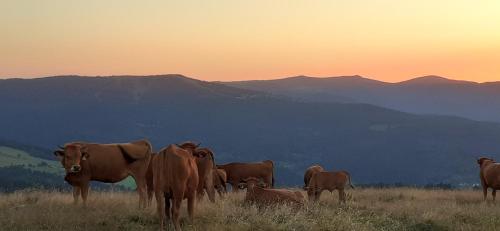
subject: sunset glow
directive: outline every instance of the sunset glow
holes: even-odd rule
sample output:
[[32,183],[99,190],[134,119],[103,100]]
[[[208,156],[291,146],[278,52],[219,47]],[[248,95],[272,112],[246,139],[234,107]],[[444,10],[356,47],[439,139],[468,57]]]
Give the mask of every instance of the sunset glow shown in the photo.
[[167,1],[90,0],[84,1],[54,0],[44,1],[34,0],[1,0],[0,5],[0,78],[33,77],[68,74],[89,75],[119,75],[123,74],[140,75],[177,73],[204,80],[219,80],[268,79],[299,75],[320,76],[357,75],[392,82],[425,75],[436,75],[479,82],[500,80],[500,1],[494,0],[391,1],[387,0],[361,1],[354,0],[294,1],[239,1],[231,0],[209,1]]

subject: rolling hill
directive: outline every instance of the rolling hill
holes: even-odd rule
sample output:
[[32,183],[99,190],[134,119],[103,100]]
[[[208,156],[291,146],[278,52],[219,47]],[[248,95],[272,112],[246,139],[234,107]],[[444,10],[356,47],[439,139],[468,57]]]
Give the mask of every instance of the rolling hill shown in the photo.
[[[328,169],[346,169],[350,171],[355,183],[403,183],[407,184],[450,183],[478,183],[477,168],[474,158],[483,155],[500,158],[500,123],[482,122],[450,116],[416,115],[366,104],[299,101],[285,97],[275,97],[268,93],[231,87],[220,83],[201,81],[178,75],[158,76],[131,76],[97,77],[63,76],[34,79],[10,79],[0,81],[0,106],[3,110],[0,116],[0,138],[7,139],[51,149],[66,142],[77,140],[106,143],[127,141],[146,138],[152,142],[155,150],[172,143],[188,140],[202,141],[202,145],[214,148],[217,163],[236,161],[255,161],[270,159],[275,161],[277,183],[283,185],[301,185],[303,171],[311,164],[320,163]],[[383,84],[371,81],[374,85]]]
[[369,79],[359,76],[347,76],[323,78],[318,78],[303,76],[298,76],[284,79],[230,82],[223,83],[229,86],[261,91],[277,95],[282,95],[303,101],[312,102],[331,102],[366,103],[411,113],[422,114],[433,114],[459,116],[476,120],[500,122],[500,82],[477,83],[473,82],[452,80],[437,76],[425,76],[397,83],[388,83]]

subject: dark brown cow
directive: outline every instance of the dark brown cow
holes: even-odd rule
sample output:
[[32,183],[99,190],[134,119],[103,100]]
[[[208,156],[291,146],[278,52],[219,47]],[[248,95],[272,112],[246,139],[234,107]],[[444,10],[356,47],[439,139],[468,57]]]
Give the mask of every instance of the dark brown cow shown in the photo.
[[180,147],[190,151],[196,158],[196,162],[198,170],[199,182],[197,191],[198,195],[197,195],[199,200],[203,199],[204,193],[206,191],[211,202],[215,202],[215,191],[213,183],[213,174],[215,167],[215,161],[213,152],[207,148],[199,148],[199,144],[195,144],[189,141],[179,145]]
[[227,183],[231,184],[233,191],[238,192],[238,184],[242,182],[246,179],[250,177],[254,177],[262,180],[268,185],[274,187],[274,176],[273,172],[274,166],[273,161],[267,159],[266,161],[254,163],[230,163],[222,165],[217,165],[217,168],[225,170],[227,177]]
[[179,220],[179,212],[181,205],[183,199],[187,199],[189,216],[192,222],[193,220],[196,198],[196,193],[198,185],[198,172],[195,158],[191,152],[176,145],[170,145],[160,151],[152,163],[153,167],[153,180],[154,192],[157,204],[158,213],[160,220],[160,229],[164,230],[165,214],[169,219],[171,215],[175,230],[181,230]]
[[226,172],[222,169],[215,169],[215,171],[213,171],[213,174],[214,186],[216,190],[221,198],[223,197],[223,194],[227,193],[226,183],[227,181],[227,177]]
[[307,169],[304,175],[304,187],[302,187],[306,190],[309,184],[310,179],[314,173],[324,171],[323,167],[322,167],[319,165],[313,165]]
[[483,196],[485,201],[487,197],[487,192],[488,188],[492,188],[492,197],[494,202],[495,200],[496,194],[496,190],[500,190],[500,164],[495,162],[494,160],[489,158],[483,157],[482,157],[477,160],[477,162],[480,166],[480,177],[481,183],[483,190]]
[[254,177],[250,177],[243,180],[243,183],[239,183],[238,187],[243,188],[247,188],[245,199],[246,202],[250,202],[255,203],[262,205],[268,205],[282,203],[290,203],[296,205],[303,205],[304,201],[304,197],[301,192],[283,189],[276,189],[262,188],[268,185],[264,184],[260,184],[260,179]]
[[318,201],[323,190],[327,190],[331,192],[336,189],[338,190],[339,194],[339,198],[340,202],[345,202],[345,187],[348,186],[354,188],[351,182],[350,174],[346,171],[330,172],[323,171],[321,172],[317,172],[313,174],[310,180],[309,184],[307,188],[309,200]]
[[139,203],[140,207],[144,207],[146,203],[147,192],[146,187],[146,174],[151,155],[151,144],[145,140],[128,143],[114,144],[98,144],[92,143],[76,142],[65,144],[61,150],[56,150],[54,153],[60,160],[66,171],[66,175],[65,180],[73,186],[73,194],[75,203],[77,204],[80,193],[85,206],[87,200],[89,184],[90,181],[98,181],[108,183],[115,183],[123,180],[128,176],[132,176],[135,180],[140,198]]

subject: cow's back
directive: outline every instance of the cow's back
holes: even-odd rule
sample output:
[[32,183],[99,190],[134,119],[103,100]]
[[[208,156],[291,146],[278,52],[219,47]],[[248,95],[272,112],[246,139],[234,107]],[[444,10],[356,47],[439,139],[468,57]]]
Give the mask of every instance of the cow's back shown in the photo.
[[146,140],[139,140],[134,142],[117,144],[122,150],[124,152],[128,155],[129,158],[137,160],[145,158],[147,158],[151,155],[152,151],[152,145]]
[[195,191],[198,184],[198,173],[194,157],[188,152],[173,145],[171,145],[158,153],[153,162],[153,172],[154,178],[153,183],[155,190],[159,189],[164,192],[170,192],[175,190],[179,190],[186,187]]
[[325,189],[332,190],[344,187],[348,181],[348,176],[344,171],[336,172],[328,172],[322,171],[324,172],[318,172],[314,173],[311,179],[310,186],[311,187],[313,187]]
[[324,171],[324,170],[321,166],[317,165],[312,165],[314,166],[309,167],[306,171],[304,175],[304,186],[307,187],[311,178],[314,173]]
[[125,158],[120,150],[116,145],[112,144],[85,144],[88,150],[89,156],[86,161],[86,163],[81,167],[90,169],[91,179],[104,182],[112,183],[120,181],[125,178],[129,175],[128,170],[128,166],[130,162]]
[[266,177],[273,174],[273,164],[268,162],[261,162],[259,163],[230,163],[225,165],[221,165],[225,171],[227,175],[227,181],[231,181],[243,179],[250,177]]

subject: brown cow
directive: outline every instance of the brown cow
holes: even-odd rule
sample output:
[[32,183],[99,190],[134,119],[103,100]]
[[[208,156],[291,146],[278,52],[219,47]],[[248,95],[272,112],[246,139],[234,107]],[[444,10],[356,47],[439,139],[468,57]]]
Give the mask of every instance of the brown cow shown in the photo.
[[78,142],[69,143],[64,145],[61,150],[56,150],[54,153],[60,160],[66,171],[66,175],[65,180],[73,186],[73,190],[74,202],[77,203],[80,193],[85,206],[87,200],[89,184],[90,181],[98,181],[108,183],[115,183],[121,181],[130,175],[135,179],[140,199],[139,206],[143,208],[146,204],[146,173],[151,155],[151,144],[145,140],[128,143],[112,144],[101,144]]
[[309,200],[318,201],[323,190],[327,190],[331,192],[336,189],[338,190],[339,194],[339,198],[340,202],[345,202],[345,186],[349,185],[352,189],[354,187],[351,182],[350,174],[346,171],[330,172],[323,171],[321,172],[317,172],[313,174],[310,180],[309,184],[307,188]]
[[179,220],[179,212],[181,205],[183,199],[187,199],[189,216],[192,222],[193,220],[196,198],[196,193],[198,185],[198,171],[195,158],[191,152],[176,145],[170,145],[160,151],[153,162],[153,183],[159,218],[160,218],[160,230],[164,229],[165,214],[169,219],[171,215],[175,230],[181,230]]
[[319,165],[313,165],[307,169],[304,175],[304,188],[306,191],[309,184],[310,179],[314,173],[324,171],[323,167],[322,167]]
[[233,191],[237,192],[239,183],[243,182],[243,180],[250,177],[254,177],[262,180],[268,185],[274,187],[274,172],[273,174],[274,165],[273,161],[267,159],[266,161],[254,163],[230,163],[222,165],[217,165],[217,168],[225,170],[227,177],[227,183],[231,184]]
[[223,197],[223,194],[227,193],[226,183],[227,181],[227,177],[226,172],[222,169],[215,169],[213,172],[213,174],[214,186],[218,193],[221,198]]
[[494,160],[489,158],[483,157],[482,157],[477,160],[477,162],[480,166],[480,177],[481,183],[483,190],[483,196],[485,201],[487,197],[487,190],[488,188],[492,188],[492,197],[494,202],[495,200],[496,194],[496,190],[500,190],[500,164],[495,162]]
[[260,179],[254,177],[250,177],[243,180],[244,181],[237,186],[243,188],[247,188],[245,199],[246,202],[251,202],[256,203],[262,205],[267,205],[281,203],[290,203],[296,205],[303,205],[304,201],[304,196],[299,192],[290,190],[282,189],[275,189],[263,188],[267,184],[260,184]]
[[[193,143],[189,141],[179,145],[178,146],[182,148],[187,149],[196,157],[197,164],[199,177],[199,183],[197,191],[198,193],[198,199],[201,200],[204,195],[204,189],[207,193],[211,202],[215,202],[215,192],[213,188],[217,189],[214,184],[218,177],[214,178],[215,171],[214,154],[210,149],[206,148],[198,148],[198,145]],[[153,154],[147,173],[148,197],[148,207],[151,203],[154,192],[152,163],[154,160],[155,154]],[[214,176],[210,177],[210,174]]]
[[190,151],[196,158],[196,162],[198,170],[199,181],[197,190],[198,196],[197,194],[199,200],[203,199],[204,191],[206,191],[211,202],[215,202],[215,191],[213,181],[213,174],[215,167],[215,161],[213,152],[207,148],[199,148],[199,144],[195,144],[189,141],[179,145],[180,147]]

